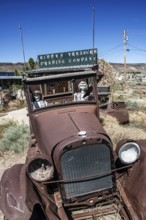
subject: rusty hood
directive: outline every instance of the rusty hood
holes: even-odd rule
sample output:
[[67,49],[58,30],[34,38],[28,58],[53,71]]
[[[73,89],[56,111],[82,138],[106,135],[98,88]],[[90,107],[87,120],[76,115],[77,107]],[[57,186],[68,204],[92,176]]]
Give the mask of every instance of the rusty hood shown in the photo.
[[85,131],[88,133],[86,134],[95,133],[105,134],[105,130],[102,127],[99,120],[96,115],[91,112],[80,112],[76,111],[60,112],[55,113],[55,115],[53,111],[51,112],[45,112],[36,114],[32,116],[33,118],[33,130],[41,151],[50,155],[54,147],[61,142],[69,138],[77,135],[79,131]]

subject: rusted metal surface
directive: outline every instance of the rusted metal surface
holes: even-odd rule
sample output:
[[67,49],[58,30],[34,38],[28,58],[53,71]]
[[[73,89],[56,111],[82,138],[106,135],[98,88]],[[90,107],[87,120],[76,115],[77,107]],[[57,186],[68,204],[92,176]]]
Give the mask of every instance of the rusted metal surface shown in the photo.
[[[146,219],[146,205],[145,192],[146,180],[145,176],[146,162],[146,140],[140,140],[136,142],[140,145],[142,153],[140,158],[128,172],[126,172],[120,180],[121,184],[123,189],[122,190],[127,198],[129,205],[130,209],[131,207],[136,214],[133,218],[135,220],[139,220],[139,219],[143,220]],[[123,141],[126,142],[127,140]]]
[[4,211],[4,215],[6,212],[6,217],[9,219],[21,219],[26,220],[24,219],[29,219],[31,215],[31,212],[27,206],[26,202],[27,188],[27,183],[25,166],[23,165],[15,165],[10,169],[6,170],[2,177],[2,179],[0,183],[0,206],[2,211]]
[[100,108],[104,108],[107,107],[108,103],[109,103],[109,99],[111,92],[110,86],[98,86],[98,96],[100,104],[99,105]]
[[130,202],[132,201],[129,202],[129,200],[120,182],[118,182],[118,188],[122,198],[125,204],[127,209],[130,213],[133,218],[133,220],[138,220],[139,218],[137,214],[134,210],[133,207]]
[[[99,120],[99,109],[98,102],[96,79],[97,81],[97,72],[88,70],[86,73],[74,71],[67,75],[63,74],[53,76],[43,77],[24,80],[24,85],[30,120],[30,128],[31,134],[28,152],[25,164],[16,165],[4,172],[0,184],[0,208],[8,220],[60,220],[73,220],[92,219],[92,217],[100,217],[117,216],[119,220],[146,220],[146,211],[145,188],[146,184],[145,175],[145,169],[146,165],[145,152],[146,141],[138,142],[141,149],[141,156],[137,162],[133,164],[120,164],[120,168],[117,162],[118,158],[118,148],[114,153],[110,138],[106,133]],[[73,102],[63,102],[59,100],[65,97],[68,93],[72,93],[70,98],[73,98],[73,88],[75,79],[81,81],[82,76],[84,79],[92,77],[92,80],[86,79],[92,83],[94,99],[94,101]],[[37,110],[33,110],[31,95],[34,86],[39,86],[43,93],[43,97],[48,101],[48,106]],[[64,79],[71,80],[67,84],[69,87],[69,92],[64,89],[67,94],[62,94],[62,89],[59,94],[50,93],[54,80],[60,80],[62,79],[64,83]],[[120,115],[120,120],[128,120],[122,113],[124,105],[120,104],[111,106],[110,110],[112,110],[114,115]],[[119,147],[126,142],[128,140],[123,140]],[[120,182],[121,188],[117,183]],[[46,87],[51,83],[50,87]]]
[[126,102],[113,102],[108,105],[106,110],[104,111],[108,114],[116,118],[119,122],[121,124],[129,123],[129,113],[127,108],[126,110],[125,103]]
[[[90,133],[90,132],[103,133],[103,129],[101,125],[97,119],[96,121],[96,116],[92,113],[97,111],[96,110],[94,106],[81,106],[83,107],[79,107],[78,112],[75,107],[60,109],[54,114],[54,111],[41,113],[39,115],[37,114],[33,116],[33,125],[35,129],[34,132],[40,131],[38,132],[40,133],[39,137],[36,137],[38,143],[41,148],[41,150],[50,155],[50,154],[55,146],[63,140],[77,135],[78,131],[83,130],[85,130]],[[44,124],[43,125],[40,129],[40,123]],[[59,127],[58,124],[63,125],[60,130],[60,125]]]

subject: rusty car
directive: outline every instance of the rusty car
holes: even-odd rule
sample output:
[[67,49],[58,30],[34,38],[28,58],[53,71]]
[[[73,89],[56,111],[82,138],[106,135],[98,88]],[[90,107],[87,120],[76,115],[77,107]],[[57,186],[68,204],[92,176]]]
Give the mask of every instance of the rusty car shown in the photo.
[[[146,220],[146,201],[145,194],[146,180],[145,176],[146,158],[146,141],[122,140],[115,146],[113,146],[111,139],[102,126],[100,119],[99,105],[97,87],[97,83],[101,78],[102,74],[94,67],[77,69],[71,68],[66,70],[62,69],[53,71],[45,69],[40,71],[41,75],[38,76],[38,70],[33,71],[34,77],[24,77],[23,82],[28,108],[28,115],[30,123],[30,141],[25,163],[20,164],[16,164],[4,172],[0,182],[0,208],[7,220],[75,220],[104,219],[108,219],[133,220]],[[34,109],[34,92],[41,94],[41,101],[48,103],[41,106],[37,105]],[[82,88],[78,87],[82,84]]]

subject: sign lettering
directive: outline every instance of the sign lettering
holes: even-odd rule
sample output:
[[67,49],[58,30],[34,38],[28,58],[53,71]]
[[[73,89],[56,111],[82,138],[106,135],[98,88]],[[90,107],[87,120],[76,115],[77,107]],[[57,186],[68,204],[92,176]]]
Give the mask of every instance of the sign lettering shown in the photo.
[[87,49],[89,50],[72,51],[61,53],[56,53],[40,55],[38,56],[39,66],[41,68],[51,68],[72,67],[82,67],[97,65],[97,49]]

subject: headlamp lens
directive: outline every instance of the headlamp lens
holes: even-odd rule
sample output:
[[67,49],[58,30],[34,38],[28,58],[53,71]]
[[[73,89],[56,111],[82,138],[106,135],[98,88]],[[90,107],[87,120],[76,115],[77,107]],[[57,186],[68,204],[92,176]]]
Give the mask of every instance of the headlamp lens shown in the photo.
[[138,144],[134,142],[128,142],[124,144],[120,147],[119,152],[118,154],[120,159],[122,163],[126,164],[130,164],[135,162],[140,156],[140,148]]

